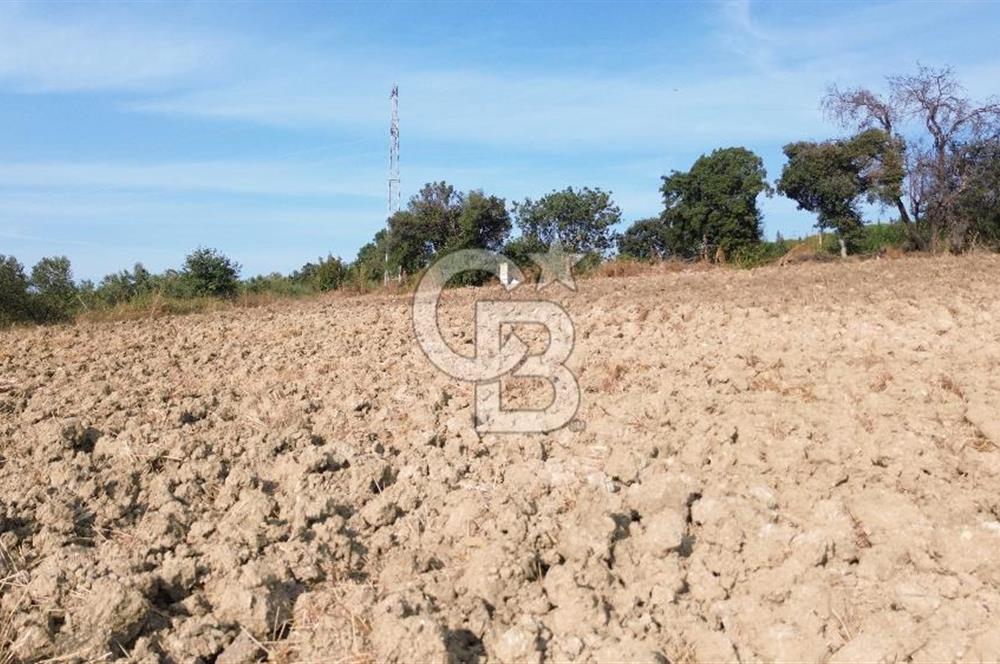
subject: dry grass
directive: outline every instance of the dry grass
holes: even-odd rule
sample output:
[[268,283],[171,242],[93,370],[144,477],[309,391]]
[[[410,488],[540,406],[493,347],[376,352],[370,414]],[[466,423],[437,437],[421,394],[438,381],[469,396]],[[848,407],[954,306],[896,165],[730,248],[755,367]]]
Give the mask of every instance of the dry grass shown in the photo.
[[358,593],[369,590],[374,593],[374,586],[369,582],[356,582],[343,580],[328,583],[316,600],[301,610],[297,607],[296,618],[286,639],[273,639],[259,644],[268,654],[268,661],[283,662],[301,661],[315,653],[316,643],[310,643],[315,632],[321,635],[335,634],[336,638],[331,642],[322,636],[319,642],[326,650],[323,661],[339,664],[371,664],[376,661],[372,651],[370,640],[372,626],[369,612],[361,608]]
[[[158,293],[131,301],[88,309],[76,314],[76,322],[110,322],[161,318],[235,309],[248,309],[275,305],[309,298],[337,296],[352,297],[369,295],[380,296],[406,295],[413,292],[421,274],[409,275],[401,282],[390,280],[386,285],[365,283],[354,280],[348,281],[335,291],[308,293],[243,293],[232,299],[206,297],[186,298],[169,297]],[[616,258],[575,276],[579,278],[627,278],[690,271],[701,271],[733,266],[725,262],[689,261],[674,258],[655,262],[645,262],[621,258]],[[532,265],[522,269],[529,283],[538,275]],[[491,279],[486,285],[498,285],[497,280]]]
[[595,276],[606,277],[630,277],[650,273],[653,269],[653,264],[624,260],[616,260],[601,264],[595,272]]
[[0,664],[15,664],[21,660],[15,653],[16,643],[19,636],[15,623],[15,619],[28,601],[26,586],[28,578],[24,562],[16,553],[10,551],[0,543],[0,597],[4,608],[0,608]]
[[643,262],[621,258],[605,262],[584,276],[594,278],[622,278],[678,272],[691,269],[702,269],[711,264],[695,262],[688,262],[676,259],[653,262]]
[[986,453],[987,452],[991,452],[997,449],[997,445],[988,438],[980,433],[977,432],[970,442],[970,446],[978,452]]
[[[18,634],[14,622],[22,598],[19,597],[16,601],[12,602],[12,606],[8,609],[0,611],[0,664],[16,664],[19,660],[14,651],[16,641]],[[8,594],[8,590],[3,584],[4,582],[0,580],[0,596]]]
[[958,385],[950,376],[944,374],[940,376],[939,383],[942,388],[947,391],[950,392],[964,401],[966,397],[963,390]]
[[803,242],[791,248],[788,252],[777,261],[778,265],[783,266],[806,262],[831,262],[838,259],[811,242]]
[[889,384],[894,379],[890,373],[883,371],[870,383],[869,387],[874,392],[882,392],[886,390]]
[[616,363],[613,365],[607,365],[605,368],[605,374],[601,384],[602,392],[609,393],[616,391],[620,385],[622,378],[626,375],[627,368],[621,364]]
[[677,649],[670,661],[679,664],[700,664],[697,658],[694,645],[689,643],[685,643]]
[[785,397],[798,397],[807,402],[815,402],[817,399],[811,385],[800,385],[784,386],[780,384],[772,378],[765,376],[758,376],[750,381],[750,389],[754,391],[762,391],[773,392]]
[[236,308],[247,308],[272,303],[280,298],[274,295],[243,295],[233,300],[227,300],[203,297],[199,298],[172,298],[157,294],[149,298],[117,304],[112,306],[92,309],[83,312],[77,316],[77,321],[97,322],[146,319],[177,315],[183,315]]
[[[153,319],[171,316],[179,316],[237,309],[251,309],[265,307],[286,305],[305,299],[334,296],[334,291],[302,294],[254,293],[244,293],[232,299],[223,299],[207,297],[189,298],[173,298],[157,294],[152,297],[84,311],[77,316],[77,322],[102,322]],[[394,293],[392,286],[385,290],[371,291],[364,291],[351,287],[336,291],[336,296],[347,297],[371,293]]]
[[848,515],[852,523],[855,539],[855,545],[860,549],[872,548],[872,544],[868,532],[860,521],[852,512],[848,511]]

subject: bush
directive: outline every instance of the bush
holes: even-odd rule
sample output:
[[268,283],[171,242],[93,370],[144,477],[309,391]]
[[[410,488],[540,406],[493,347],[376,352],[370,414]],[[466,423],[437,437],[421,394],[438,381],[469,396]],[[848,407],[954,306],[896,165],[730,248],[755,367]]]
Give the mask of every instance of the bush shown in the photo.
[[732,264],[743,268],[753,268],[768,264],[778,260],[788,252],[792,245],[783,239],[772,242],[763,242],[753,245],[747,245],[739,248],[728,258]]
[[301,282],[315,291],[327,291],[339,288],[348,278],[348,268],[339,257],[329,255],[324,259],[318,259],[318,263],[308,263],[299,271],[292,275],[292,279]]
[[180,296],[202,296],[231,298],[237,294],[239,287],[239,275],[241,268],[239,264],[214,249],[200,247],[187,256],[180,277],[184,283],[178,284]]
[[661,260],[668,256],[669,252],[670,236],[669,227],[658,217],[637,220],[618,237],[618,255],[644,261]]
[[898,248],[904,248],[910,246],[910,238],[906,228],[901,222],[881,224],[871,224],[864,226],[862,235],[859,239],[859,250],[865,253],[874,254],[885,248],[891,247]]
[[252,294],[272,294],[286,296],[296,296],[303,295],[313,292],[312,286],[293,277],[274,272],[268,275],[259,275],[245,281],[242,286],[242,292]]
[[103,278],[95,291],[96,298],[103,304],[112,305],[129,301],[137,297],[151,293],[155,287],[155,277],[140,263],[136,263],[132,271],[124,270],[120,272],[108,275]]
[[42,258],[32,269],[30,282],[31,294],[31,306],[34,319],[40,322],[57,322],[71,319],[75,313],[78,303],[76,286],[73,280],[70,261],[66,256]]
[[14,323],[30,321],[32,317],[30,309],[28,288],[29,284],[22,265],[16,258],[0,255],[0,326],[7,326]]

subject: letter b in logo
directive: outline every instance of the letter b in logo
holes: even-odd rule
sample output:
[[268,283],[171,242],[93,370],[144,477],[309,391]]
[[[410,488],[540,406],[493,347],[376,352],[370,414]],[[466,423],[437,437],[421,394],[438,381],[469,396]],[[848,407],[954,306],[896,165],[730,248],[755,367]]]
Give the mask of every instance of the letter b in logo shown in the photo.
[[[523,433],[552,431],[568,424],[576,414],[581,399],[575,375],[564,365],[573,350],[574,330],[570,316],[556,303],[540,300],[483,300],[476,303],[475,316],[476,326],[475,355],[471,357],[456,353],[444,340],[437,323],[437,306],[441,290],[450,278],[469,270],[485,271],[499,276],[501,261],[507,261],[513,268],[515,283],[523,283],[524,279],[517,267],[502,256],[479,250],[463,250],[449,254],[431,266],[420,281],[413,302],[413,323],[418,342],[432,363],[449,375],[475,384],[476,428],[478,432],[514,432]],[[513,377],[543,379],[551,385],[554,395],[551,402],[542,409],[502,409],[501,378],[508,374]],[[503,339],[503,327],[523,324],[542,325],[548,330],[549,343],[542,354],[530,354],[524,342],[514,334]]]

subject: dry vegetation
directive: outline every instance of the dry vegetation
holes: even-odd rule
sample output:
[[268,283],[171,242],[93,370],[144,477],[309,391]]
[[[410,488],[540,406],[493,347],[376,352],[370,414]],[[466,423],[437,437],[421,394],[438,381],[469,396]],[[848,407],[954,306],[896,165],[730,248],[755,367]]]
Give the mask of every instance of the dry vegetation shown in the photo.
[[[1000,615],[1000,426],[996,414],[1000,360],[1000,257],[978,255],[885,261],[815,263],[750,270],[606,267],[615,278],[581,280],[577,293],[555,291],[575,320],[577,343],[571,362],[582,387],[581,428],[544,435],[477,436],[472,427],[471,388],[437,372],[414,344],[406,295],[330,296],[153,318],[0,331],[0,661],[130,659],[134,661],[519,661],[996,661]],[[500,291],[488,288],[447,292],[441,321],[457,343],[470,338],[472,299]],[[521,386],[516,400],[531,400],[534,388]]]

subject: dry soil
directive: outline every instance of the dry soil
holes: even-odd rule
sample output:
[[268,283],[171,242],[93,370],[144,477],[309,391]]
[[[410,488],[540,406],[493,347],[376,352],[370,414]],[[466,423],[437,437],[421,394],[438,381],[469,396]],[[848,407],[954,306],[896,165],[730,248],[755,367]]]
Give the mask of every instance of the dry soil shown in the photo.
[[[581,281],[577,293],[548,288],[575,319],[577,342],[571,362],[582,388],[581,425],[545,435],[476,435],[469,386],[438,372],[415,345],[405,296],[334,297],[193,316],[0,332],[0,651],[6,660],[132,658],[142,662],[359,661],[674,661],[996,661],[1000,650],[1000,258],[971,256],[693,271]],[[441,316],[458,348],[470,348],[472,301],[498,289],[449,291]],[[514,402],[538,395],[539,385],[508,385]]]

